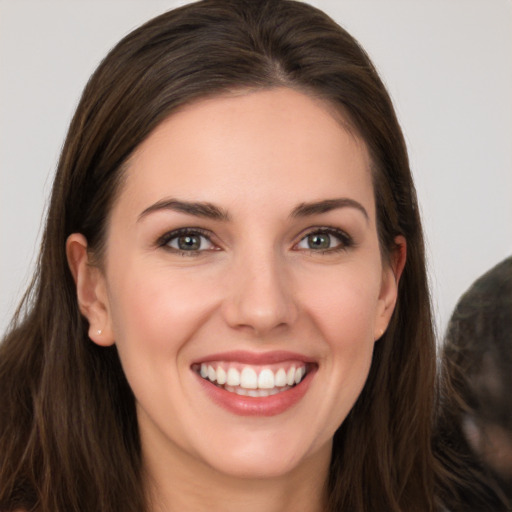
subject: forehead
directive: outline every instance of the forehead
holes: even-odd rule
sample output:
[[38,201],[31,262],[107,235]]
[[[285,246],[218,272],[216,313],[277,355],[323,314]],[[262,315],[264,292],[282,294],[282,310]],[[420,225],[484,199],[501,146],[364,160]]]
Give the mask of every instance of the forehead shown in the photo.
[[369,213],[373,213],[373,193],[368,153],[364,142],[354,134],[339,112],[328,103],[288,88],[234,94],[197,101],[174,113],[161,123],[135,151],[128,164],[123,188],[119,199],[129,199],[131,204],[137,203],[140,208],[165,196],[179,197],[186,200],[220,201],[226,204],[249,200],[264,207],[293,204],[349,194],[359,201],[366,202]]

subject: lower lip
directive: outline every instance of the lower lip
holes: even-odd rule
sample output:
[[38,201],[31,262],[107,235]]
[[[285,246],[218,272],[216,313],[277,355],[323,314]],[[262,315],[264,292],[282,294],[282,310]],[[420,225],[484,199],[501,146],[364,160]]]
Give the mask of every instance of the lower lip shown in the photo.
[[242,396],[235,393],[227,391],[196,374],[202,387],[210,399],[218,405],[232,413],[242,416],[272,416],[280,414],[292,407],[302,399],[306,393],[314,376],[315,370],[311,370],[304,378],[301,382],[290,389],[267,397],[254,397]]

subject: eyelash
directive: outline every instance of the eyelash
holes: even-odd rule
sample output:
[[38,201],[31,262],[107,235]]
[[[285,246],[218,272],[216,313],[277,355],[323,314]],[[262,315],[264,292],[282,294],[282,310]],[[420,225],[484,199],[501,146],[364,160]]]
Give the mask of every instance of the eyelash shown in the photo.
[[[209,252],[219,250],[219,248],[211,241],[212,233],[201,228],[190,228],[182,228],[168,232],[158,238],[156,245],[181,256],[195,256],[207,251]],[[308,237],[312,235],[327,235],[335,237],[340,243],[337,246],[324,249],[302,249],[311,253],[316,254],[336,253],[347,250],[355,245],[353,239],[344,231],[338,228],[326,227],[315,227],[308,230],[293,247],[295,248]],[[206,239],[216,248],[210,249],[188,250],[182,250],[175,248],[169,246],[170,242],[182,236],[198,236]]]
[[207,239],[212,245],[216,246],[211,240],[212,233],[201,228],[186,228],[182,228],[168,232],[161,236],[157,241],[156,245],[181,256],[194,256],[206,251],[214,251],[219,249],[217,248],[211,249],[189,250],[182,250],[168,246],[172,240],[185,236],[198,236]]
[[308,230],[300,239],[294,247],[296,247],[309,236],[314,235],[327,235],[335,237],[340,242],[337,246],[324,249],[304,249],[314,254],[328,254],[338,253],[349,249],[355,245],[354,240],[344,231],[340,229],[331,227],[313,227]]

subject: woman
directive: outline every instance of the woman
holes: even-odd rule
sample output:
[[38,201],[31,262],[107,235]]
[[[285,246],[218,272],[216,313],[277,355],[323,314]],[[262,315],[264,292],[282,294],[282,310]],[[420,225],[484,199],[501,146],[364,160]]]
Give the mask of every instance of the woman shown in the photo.
[[75,511],[125,511],[266,509],[271,510],[435,510],[451,493],[433,485],[438,471],[429,442],[434,399],[435,353],[420,220],[403,137],[388,95],[369,59],[353,38],[321,12],[300,2],[217,0],[197,3],[163,14],[131,33],[112,50],[89,81],[72,122],[58,166],[37,274],[15,325],[0,348],[1,426],[0,506],[2,510]]

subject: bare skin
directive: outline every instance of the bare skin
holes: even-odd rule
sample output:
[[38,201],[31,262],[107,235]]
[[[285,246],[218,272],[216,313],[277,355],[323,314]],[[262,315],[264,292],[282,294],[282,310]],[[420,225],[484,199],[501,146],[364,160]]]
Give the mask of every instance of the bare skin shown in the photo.
[[[330,453],[317,454],[324,466],[320,472],[316,460],[301,466],[292,472],[279,478],[263,479],[235,479],[219,473],[212,474],[210,467],[203,467],[192,474],[183,470],[183,466],[173,466],[154,471],[154,479],[148,478],[148,487],[151,491],[153,512],[196,511],[205,510],[223,512],[260,512],[264,510],[270,512],[325,512],[327,499],[325,484],[328,476],[328,465]],[[148,467],[154,466],[148,460]],[[163,481],[157,480],[165,475]]]

